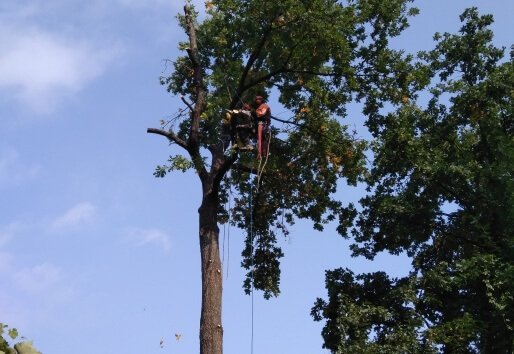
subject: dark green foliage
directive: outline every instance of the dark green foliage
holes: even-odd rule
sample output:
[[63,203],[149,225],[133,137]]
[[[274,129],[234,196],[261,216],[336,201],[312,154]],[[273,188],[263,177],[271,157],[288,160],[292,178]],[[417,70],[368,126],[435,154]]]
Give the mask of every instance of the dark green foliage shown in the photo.
[[[425,353],[430,352],[453,353],[512,353],[514,334],[514,141],[512,126],[514,103],[514,59],[503,60],[503,50],[492,46],[491,16],[479,16],[476,9],[467,9],[461,17],[463,24],[459,35],[436,35],[437,44],[435,50],[420,54],[420,61],[414,64],[406,57],[405,64],[408,86],[398,83],[396,87],[367,96],[367,103],[380,101],[383,96],[397,106],[394,112],[386,114],[379,107],[368,104],[370,115],[369,126],[375,140],[373,147],[375,158],[368,181],[370,194],[361,200],[362,209],[351,232],[356,242],[353,246],[354,254],[373,259],[378,252],[387,251],[394,254],[405,253],[412,258],[412,272],[403,279],[390,280],[381,273],[354,276],[350,272],[339,270],[327,273],[328,302],[319,299],[313,309],[314,319],[327,321],[323,334],[326,347],[337,353]],[[432,98],[425,107],[417,104],[415,99],[423,87]],[[393,93],[402,91],[406,98],[402,103]]]
[[322,333],[325,343],[324,347],[335,353],[429,353],[435,352],[424,343],[417,340],[417,331],[423,324],[422,317],[417,314],[413,305],[416,296],[410,283],[411,279],[390,279],[383,271],[372,274],[355,275],[347,269],[338,269],[326,272],[326,284],[328,291],[328,303],[319,298],[311,312],[312,316],[317,321],[328,319]]

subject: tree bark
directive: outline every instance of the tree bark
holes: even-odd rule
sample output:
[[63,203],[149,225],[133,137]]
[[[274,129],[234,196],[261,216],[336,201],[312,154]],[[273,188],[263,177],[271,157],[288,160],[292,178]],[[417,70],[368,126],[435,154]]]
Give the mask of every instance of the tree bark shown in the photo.
[[217,193],[213,192],[212,183],[207,183],[211,186],[204,186],[204,196],[199,210],[199,236],[201,255],[202,289],[202,300],[200,324],[200,354],[222,354],[223,350],[223,331],[221,314],[222,312],[222,269],[219,251],[219,229],[217,223],[218,199]]

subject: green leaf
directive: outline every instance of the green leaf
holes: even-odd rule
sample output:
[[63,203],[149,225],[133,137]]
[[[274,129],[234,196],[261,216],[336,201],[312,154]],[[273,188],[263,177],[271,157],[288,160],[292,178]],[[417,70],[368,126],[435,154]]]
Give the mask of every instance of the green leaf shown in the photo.
[[8,330],[8,334],[13,340],[17,338],[18,336],[18,332],[16,328],[12,328]]

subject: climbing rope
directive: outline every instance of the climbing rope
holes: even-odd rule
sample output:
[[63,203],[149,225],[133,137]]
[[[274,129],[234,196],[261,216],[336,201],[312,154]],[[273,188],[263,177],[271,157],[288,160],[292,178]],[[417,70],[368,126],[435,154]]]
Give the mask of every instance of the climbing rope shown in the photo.
[[[253,187],[250,183],[249,213],[250,211],[250,227],[251,257],[251,324],[251,354],[253,354],[254,344],[254,245],[253,222],[253,210],[254,204]],[[257,168],[255,182],[255,192],[258,193],[259,192],[260,182],[269,157],[269,150],[271,138],[271,132],[268,131],[267,138],[268,136],[267,142],[266,155],[263,163],[263,159],[259,159],[259,163]],[[250,176],[253,175],[253,167],[250,172]]]
[[[251,249],[251,276],[250,274],[251,280],[251,350],[251,354],[253,354],[254,342],[254,252],[253,229],[253,188],[251,184],[250,185],[249,211],[250,213],[250,228],[249,226]],[[253,174],[251,172],[250,176]]]
[[231,208],[232,188],[230,184],[229,186],[228,206],[228,222],[227,220],[228,228],[228,232],[227,236],[228,241],[227,246],[227,267],[226,278],[228,279],[229,274],[230,256],[230,228]]
[[257,185],[256,189],[257,193],[260,187],[260,181],[265,168],[268,161],[269,155],[269,150],[271,138],[271,134],[272,133],[268,132],[268,136],[266,152],[266,156],[264,162],[261,169],[261,164],[262,160],[263,159],[259,160],[259,164],[257,172]]
[[223,236],[222,253],[222,266],[226,265],[225,264],[225,260],[224,262],[225,256],[225,239],[226,229],[226,225],[224,222],[223,227]]
[[[231,204],[232,198],[232,188],[230,183],[227,183],[229,187],[229,192],[227,200],[225,204],[225,209],[227,212],[227,219],[225,223],[223,223],[223,232],[222,255],[222,262],[223,268],[224,270],[226,265],[226,278],[227,280],[229,275],[230,255],[230,243],[231,221],[231,212],[232,208]],[[230,180],[230,172],[228,170],[226,178]],[[227,252],[225,252],[225,243],[227,243]],[[225,263],[225,254],[227,254],[227,260]]]

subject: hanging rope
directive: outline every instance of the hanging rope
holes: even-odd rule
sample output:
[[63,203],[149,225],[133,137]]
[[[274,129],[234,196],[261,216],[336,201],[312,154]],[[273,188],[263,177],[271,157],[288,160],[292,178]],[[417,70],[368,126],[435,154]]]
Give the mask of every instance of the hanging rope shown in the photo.
[[225,239],[226,229],[226,225],[224,222],[223,227],[223,236],[222,253],[222,266],[226,265],[225,264],[224,257],[225,259]]
[[[253,354],[254,342],[254,252],[253,229],[253,188],[250,183],[249,213],[250,211],[250,227],[249,229],[250,233],[251,251],[251,354]],[[253,174],[251,172],[250,176]]]
[[[223,269],[226,269],[226,280],[229,276],[230,256],[230,243],[231,221],[231,212],[232,208],[231,203],[233,197],[232,192],[232,188],[229,180],[226,184],[228,185],[228,196],[227,201],[225,204],[225,209],[227,213],[227,220],[223,224],[223,232],[222,255],[222,265]],[[225,178],[230,179],[231,178],[229,169]],[[227,252],[225,252],[225,242],[227,245]],[[225,253],[227,256],[227,260],[225,263]]]
[[259,167],[257,173],[257,185],[256,189],[257,193],[260,187],[260,181],[265,168],[268,161],[269,155],[269,150],[271,138],[271,134],[272,133],[268,132],[268,137],[266,151],[266,156],[264,162],[263,166],[262,164],[262,169],[260,169],[261,163],[262,160],[259,160]]
[[[231,184],[229,184],[228,208],[228,219],[227,224],[228,222],[227,245],[227,269],[226,278],[228,279],[229,274],[230,256],[230,232],[231,226],[230,228],[231,210],[231,205],[232,191]],[[227,172],[230,173],[230,172],[231,171]]]

